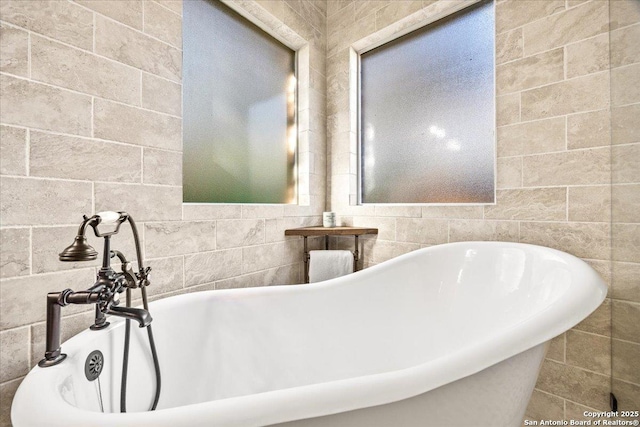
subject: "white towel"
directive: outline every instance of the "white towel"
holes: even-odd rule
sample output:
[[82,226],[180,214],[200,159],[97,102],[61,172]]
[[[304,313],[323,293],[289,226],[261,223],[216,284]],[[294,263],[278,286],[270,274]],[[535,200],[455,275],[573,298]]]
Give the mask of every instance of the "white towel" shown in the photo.
[[342,250],[312,250],[310,253],[309,280],[310,283],[318,282],[342,276],[353,272],[353,264],[354,260],[353,255],[350,251]]

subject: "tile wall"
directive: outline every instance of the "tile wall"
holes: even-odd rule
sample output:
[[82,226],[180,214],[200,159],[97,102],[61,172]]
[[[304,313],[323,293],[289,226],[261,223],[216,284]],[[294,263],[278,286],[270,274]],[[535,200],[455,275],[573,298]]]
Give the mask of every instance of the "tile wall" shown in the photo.
[[[356,169],[352,108],[349,103],[349,45],[379,31],[435,11],[447,1],[356,0],[315,1],[301,0],[241,2],[258,14],[269,13],[310,42],[309,105],[309,127],[300,135],[310,193],[309,206],[187,205],[181,204],[181,1],[125,0],[28,1],[12,0],[0,2],[1,163],[0,356],[0,425],[8,425],[9,404],[18,384],[43,351],[45,292],[92,283],[97,263],[59,264],[56,254],[71,241],[81,215],[108,209],[127,209],[141,225],[146,259],[154,269],[152,295],[156,298],[197,290],[296,282],[301,278],[300,240],[283,238],[283,229],[320,222],[319,214],[325,207],[337,211],[345,224],[379,227],[378,238],[364,240],[365,266],[426,246],[462,240],[520,241],[555,247],[586,259],[611,284],[611,225],[613,205],[613,286],[611,296],[590,318],[553,341],[526,416],[533,418],[577,418],[586,408],[607,409],[611,369],[611,310],[614,314],[614,388],[623,402],[637,408],[638,384],[638,354],[639,276],[637,211],[640,155],[637,124],[638,84],[629,83],[638,73],[638,15],[635,0],[507,0],[497,0],[497,202],[495,206],[349,206]],[[86,327],[92,314],[70,308],[63,322],[65,338]],[[125,234],[114,239],[125,253],[133,254],[131,239]]]
[[[615,49],[610,54],[623,66],[610,71],[609,48],[609,2],[605,0],[500,0],[496,1],[497,168],[497,204],[490,206],[352,206],[349,195],[353,197],[357,168],[354,102],[349,103],[349,48],[376,38],[376,34],[388,34],[435,15],[456,1],[385,1],[329,1],[328,14],[327,76],[328,204],[348,224],[379,227],[380,235],[364,242],[365,265],[372,265],[416,249],[442,243],[469,240],[495,240],[531,243],[558,248],[587,260],[611,284],[611,176],[610,75],[617,76],[612,97],[624,97],[624,105],[637,103],[637,84],[630,84],[638,54],[638,34],[632,20],[611,33]],[[618,263],[617,283],[626,296],[607,300],[592,316],[553,341],[526,415],[532,419],[571,418],[587,409],[608,409],[611,367],[611,309],[619,311],[620,357],[634,356],[619,364],[621,387],[640,396],[637,386],[637,345],[630,342],[630,334],[637,338],[638,300],[637,263]],[[616,259],[637,262],[638,242],[637,223],[637,190],[617,184],[614,188],[621,211],[634,216],[634,221],[620,219],[620,241],[615,246]],[[615,142],[614,150],[627,150],[617,157],[614,179],[637,183],[638,159],[634,144],[639,134],[628,127],[636,104],[620,111],[619,133],[626,142]],[[613,0],[623,8],[630,9],[635,0]],[[635,194],[632,202],[621,203],[623,192]],[[632,19],[627,11],[619,16]]]
[[[97,263],[60,263],[56,255],[72,241],[83,215],[106,210],[125,210],[133,216],[141,232],[147,264],[153,268],[150,294],[155,298],[202,290],[301,282],[301,238],[284,238],[284,229],[319,223],[325,201],[326,145],[325,87],[326,3],[303,0],[287,2],[259,1],[231,1],[279,32],[294,34],[308,41],[309,72],[299,76],[299,84],[307,87],[306,109],[299,114],[307,118],[305,128],[300,128],[300,150],[306,169],[301,171],[307,188],[306,206],[274,205],[182,205],[182,136],[181,131],[182,1],[106,0],[3,0],[0,4],[0,112],[1,170],[0,201],[1,211],[0,244],[0,426],[10,425],[9,410],[13,394],[23,377],[44,352],[45,293],[66,288],[84,289],[94,282]],[[64,340],[91,324],[91,313],[73,306],[64,308],[63,336]],[[135,253],[128,228],[114,238],[113,246],[132,258]],[[89,242],[98,250],[101,244],[94,236]]]
[[640,407],[640,212],[640,23],[640,1],[610,1],[611,112],[612,134],[612,304],[612,388],[622,409],[632,410]]

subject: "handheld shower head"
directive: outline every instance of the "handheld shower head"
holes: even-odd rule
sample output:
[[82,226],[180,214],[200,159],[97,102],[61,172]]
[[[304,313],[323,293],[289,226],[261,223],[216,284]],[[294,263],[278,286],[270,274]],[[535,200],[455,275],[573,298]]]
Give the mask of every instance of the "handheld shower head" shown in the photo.
[[87,243],[87,240],[84,234],[80,234],[75,237],[73,244],[64,249],[59,255],[60,261],[68,262],[79,261],[91,261],[97,259],[98,253],[94,248]]
[[[118,233],[121,224],[127,217],[125,213],[106,211],[97,214],[91,217],[85,217],[79,228],[73,244],[64,249],[59,255],[59,260],[64,262],[85,261],[91,261],[97,259],[98,253],[93,247],[88,244],[85,236],[87,227],[92,226],[97,237],[105,237],[106,239],[112,235]],[[100,224],[116,224],[115,230],[101,234],[96,227]],[[105,252],[110,257],[109,251],[107,246]]]

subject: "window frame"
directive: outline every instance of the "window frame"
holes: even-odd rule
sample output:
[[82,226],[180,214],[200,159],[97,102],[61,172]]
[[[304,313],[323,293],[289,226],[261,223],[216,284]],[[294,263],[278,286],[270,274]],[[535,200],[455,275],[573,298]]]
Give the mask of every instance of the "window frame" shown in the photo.
[[352,146],[355,145],[357,162],[355,177],[349,188],[349,200],[348,205],[353,206],[474,206],[496,205],[497,200],[497,117],[496,58],[495,28],[496,0],[491,0],[494,18],[494,34],[493,53],[494,57],[493,74],[493,115],[494,119],[493,146],[494,154],[493,171],[494,181],[492,202],[475,202],[453,203],[429,202],[402,203],[392,202],[384,203],[363,201],[362,170],[362,111],[361,104],[362,100],[361,55],[427,26],[456,13],[475,6],[486,0],[470,0],[440,8],[437,2],[352,44],[349,50],[349,83],[350,91],[349,95],[350,107],[349,111],[351,127],[355,127],[355,135],[351,135],[352,141]]
[[256,4],[242,0],[216,0],[228,7],[281,43],[294,51],[294,71],[296,76],[295,107],[294,121],[295,125],[296,147],[294,155],[293,176],[294,181],[293,190],[294,194],[292,203],[258,203],[208,202],[190,202],[182,201],[182,205],[198,206],[225,205],[289,206],[295,206],[306,207],[311,206],[310,169],[311,146],[310,139],[311,127],[309,111],[310,107],[310,94],[311,90],[310,81],[311,68],[310,57],[311,42],[284,22]]

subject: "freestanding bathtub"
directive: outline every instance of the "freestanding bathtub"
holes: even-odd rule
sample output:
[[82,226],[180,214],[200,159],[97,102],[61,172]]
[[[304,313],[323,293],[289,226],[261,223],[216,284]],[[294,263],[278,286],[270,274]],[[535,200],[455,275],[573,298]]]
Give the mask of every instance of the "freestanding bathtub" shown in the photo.
[[[68,359],[50,368],[35,367],[23,381],[13,402],[12,419],[15,427],[36,426],[136,426],[329,426],[333,427],[444,426],[520,426],[549,340],[578,323],[601,304],[608,290],[597,274],[580,259],[554,249],[515,243],[467,242],[441,245],[413,252],[351,275],[312,285],[268,287],[193,293],[161,300],[150,305],[162,374],[162,391],[157,412],[148,412],[154,393],[153,367],[145,331],[134,327],[130,362],[127,413],[119,413],[120,376],[122,364],[123,322],[115,319],[107,330],[82,332],[62,345]],[[97,348],[105,355],[105,367],[99,379],[89,383],[84,374],[85,358]]]

